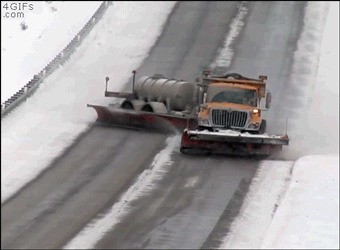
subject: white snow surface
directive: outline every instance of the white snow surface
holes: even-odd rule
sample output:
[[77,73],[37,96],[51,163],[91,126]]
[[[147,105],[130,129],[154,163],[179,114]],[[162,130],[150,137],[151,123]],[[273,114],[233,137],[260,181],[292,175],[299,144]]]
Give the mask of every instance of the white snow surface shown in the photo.
[[[229,233],[222,242],[221,248],[339,248],[339,158],[338,153],[339,101],[339,2],[309,2],[306,12],[305,24],[306,28],[300,39],[294,67],[298,67],[301,61],[309,63],[313,73],[301,75],[299,79],[312,84],[300,84],[305,93],[300,114],[306,114],[289,121],[290,146],[286,148],[286,154],[292,157],[307,155],[295,161],[263,161],[253,181],[238,218],[234,222]],[[114,2],[105,15],[66,64],[46,79],[33,96],[3,119],[1,129],[1,203],[7,199],[36,176],[96,118],[95,112],[89,112],[86,103],[108,104],[103,97],[104,77],[108,75],[115,80],[114,90],[119,90],[130,76],[131,71],[137,67],[148,54],[175,2]],[[153,164],[139,176],[136,182],[123,196],[121,202],[125,199],[132,200],[148,191],[166,173],[174,143],[179,138],[169,138],[167,147],[157,155]],[[105,232],[124,216],[128,205],[118,201],[101,220],[94,221],[82,230],[78,238],[72,239],[66,247],[93,246]],[[31,48],[39,48],[38,44],[33,46],[24,54],[17,48],[18,54],[5,62],[16,68],[15,75],[26,66],[21,63],[34,62],[24,57],[33,54],[41,56]],[[44,21],[50,18],[46,16],[40,18],[37,12],[35,18],[39,21],[31,25],[27,19],[28,29],[40,30],[43,38],[55,24],[57,19],[45,26]],[[2,77],[2,89],[10,95],[19,89]],[[2,39],[2,61],[4,52],[10,53],[8,40]],[[242,25],[234,28],[235,34],[226,40],[224,47],[228,48],[231,40],[235,38]],[[57,13],[62,16],[62,5],[70,2],[51,3],[57,7]],[[85,244],[78,241],[90,232],[94,234]],[[2,21],[2,32],[12,25],[10,20]],[[316,43],[308,43],[309,37],[319,37]],[[78,13],[72,17],[75,24],[78,17]],[[94,12],[96,8],[88,7],[88,12]],[[324,28],[323,21],[327,15],[327,21]],[[113,217],[112,212],[117,212],[117,217]],[[60,52],[56,50],[51,54]]]
[[[24,103],[10,113],[1,120],[1,153],[2,157],[1,166],[1,202],[5,201],[27,183],[33,179],[82,132],[97,118],[94,110],[86,107],[87,103],[108,105],[108,100],[104,98],[105,76],[110,76],[115,85],[109,87],[118,91],[129,78],[132,70],[136,69],[147,55],[160,33],[168,15],[176,2],[123,2],[114,2],[83,42],[65,64],[43,81],[35,93]],[[17,63],[17,61],[9,61],[8,63]],[[43,23],[44,17],[39,21]],[[51,22],[50,26],[55,27]]]
[[[1,4],[1,71],[1,103],[6,100],[19,90],[48,64],[65,47],[82,28],[99,7],[102,1],[88,1],[79,3],[75,1],[26,1],[27,5],[32,5],[32,10],[23,7],[12,1],[2,1]],[[19,10],[11,10],[10,7],[15,8],[20,8],[24,14],[24,17],[9,18],[5,18],[6,13],[18,14]],[[21,27],[22,23],[28,26],[24,31]],[[8,8],[4,8],[6,3]]]
[[292,178],[288,189],[275,215],[262,244],[262,248],[279,249],[285,248],[292,249],[334,249],[339,249],[339,157],[326,155],[312,155],[302,157],[294,163]]
[[279,204],[284,191],[287,187],[290,176],[290,172],[294,162],[280,161],[263,161],[260,166],[250,185],[248,193],[243,203],[238,216],[235,222],[233,222],[230,233],[223,239],[220,248],[224,249],[228,249],[232,248],[237,249],[245,248],[250,249],[256,249],[260,248],[261,244],[271,222],[276,206],[275,204]]
[[[285,155],[289,158],[302,156],[294,164],[289,161],[262,162],[241,208],[239,216],[233,221],[229,234],[223,239],[220,248],[225,249],[302,249],[339,249],[339,131],[339,77],[338,73],[339,63],[339,2],[308,2],[303,32],[298,43],[298,50],[295,55],[292,80],[299,79],[300,89],[306,93],[301,99],[303,105],[298,109],[301,116],[290,121],[291,125],[289,129],[290,145],[286,149]],[[300,74],[298,73],[301,65],[311,70]]]

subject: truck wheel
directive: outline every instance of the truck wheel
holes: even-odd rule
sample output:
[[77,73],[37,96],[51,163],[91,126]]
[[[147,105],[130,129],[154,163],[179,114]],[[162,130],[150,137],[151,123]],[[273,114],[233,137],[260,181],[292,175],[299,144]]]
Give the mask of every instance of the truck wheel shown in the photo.
[[150,103],[146,103],[142,106],[141,111],[152,112],[152,113],[165,114],[167,113],[167,109],[163,102],[148,102]]
[[263,119],[259,130],[259,134],[264,134],[266,131],[266,120]]
[[127,100],[124,100],[121,105],[122,110],[123,109],[134,110],[133,103],[132,105],[131,101]]

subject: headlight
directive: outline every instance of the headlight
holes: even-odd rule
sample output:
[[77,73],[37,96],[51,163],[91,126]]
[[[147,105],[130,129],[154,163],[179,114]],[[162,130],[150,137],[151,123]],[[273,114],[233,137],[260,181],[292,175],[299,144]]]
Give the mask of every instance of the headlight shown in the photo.
[[199,119],[198,122],[199,125],[202,126],[210,126],[210,123],[208,119]]
[[253,114],[258,114],[259,113],[259,109],[253,109],[252,113],[253,111]]

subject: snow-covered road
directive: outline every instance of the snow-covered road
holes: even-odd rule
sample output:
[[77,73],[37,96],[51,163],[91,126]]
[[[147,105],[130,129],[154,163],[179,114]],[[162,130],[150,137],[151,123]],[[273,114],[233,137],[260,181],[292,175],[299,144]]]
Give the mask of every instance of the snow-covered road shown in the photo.
[[[301,156],[308,155],[295,161],[265,161],[261,164],[253,181],[239,216],[235,221],[230,232],[223,241],[221,247],[234,248],[339,248],[339,158],[338,154],[339,100],[339,78],[338,74],[339,62],[339,2],[327,3],[315,2],[308,5],[304,22],[304,31],[301,35],[295,57],[295,64],[303,64],[312,70],[290,76],[294,85],[298,85],[299,89],[287,89],[286,92],[299,90],[300,104],[297,110],[300,116],[292,116],[289,129],[291,144],[284,153],[288,159],[296,159]],[[27,183],[37,176],[66,147],[95,119],[94,112],[79,112],[89,101],[106,104],[102,97],[104,84],[105,64],[98,68],[99,58],[114,58],[110,70],[115,80],[115,87],[121,88],[130,75],[130,71],[140,64],[157,38],[168,15],[174,6],[174,2],[158,2],[138,3],[120,2],[113,5],[114,15],[99,22],[89,37],[70,60],[75,63],[79,58],[98,58],[95,68],[92,60],[88,60],[89,64],[72,66],[66,65],[66,71],[79,70],[79,77],[74,79],[59,76],[57,71],[46,80],[30,100],[20,106],[2,121],[1,199],[3,203]],[[3,79],[8,79],[23,67],[23,62],[27,61],[23,55],[37,52],[39,43],[32,39],[26,52],[20,50],[12,60],[5,58],[12,70]],[[50,27],[60,28],[60,20],[68,8],[64,12],[61,3],[53,3],[58,10],[53,15],[56,24],[38,28],[38,23],[32,22],[32,26],[43,31],[40,35],[50,41]],[[15,87],[7,82],[21,82],[17,79],[2,80],[2,93],[11,95]],[[84,15],[79,15],[79,23],[88,21],[83,18],[97,8],[94,4],[84,8]],[[2,40],[2,49],[8,56],[15,46]],[[100,236],[92,242],[99,240],[107,224],[100,228],[95,228]],[[229,42],[225,41],[225,52],[219,54],[230,54]],[[96,51],[87,51],[88,46],[96,42]],[[0,24],[15,30],[8,21]],[[108,30],[111,35],[101,36],[102,30]],[[135,28],[142,20],[143,25],[139,29]],[[89,82],[82,83],[83,75]],[[27,19],[28,31],[32,27]],[[48,46],[53,54],[56,49]],[[67,36],[59,42],[67,42]],[[91,83],[103,82],[100,86]],[[37,21],[42,18],[35,14]],[[61,14],[58,21],[56,13]],[[85,83],[88,88],[81,88]],[[192,180],[193,186],[198,181]],[[245,229],[250,233],[244,234]],[[87,247],[92,246],[89,242]]]

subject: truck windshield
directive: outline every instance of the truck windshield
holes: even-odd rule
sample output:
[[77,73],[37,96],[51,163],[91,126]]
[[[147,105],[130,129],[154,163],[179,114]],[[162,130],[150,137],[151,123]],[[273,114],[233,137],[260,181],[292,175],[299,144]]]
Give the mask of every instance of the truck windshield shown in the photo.
[[215,91],[208,91],[207,101],[210,102],[226,102],[240,104],[248,105],[253,106],[257,106],[257,98],[256,91],[254,90],[245,89],[231,88],[225,88],[221,89],[221,87],[219,90],[215,89]]

